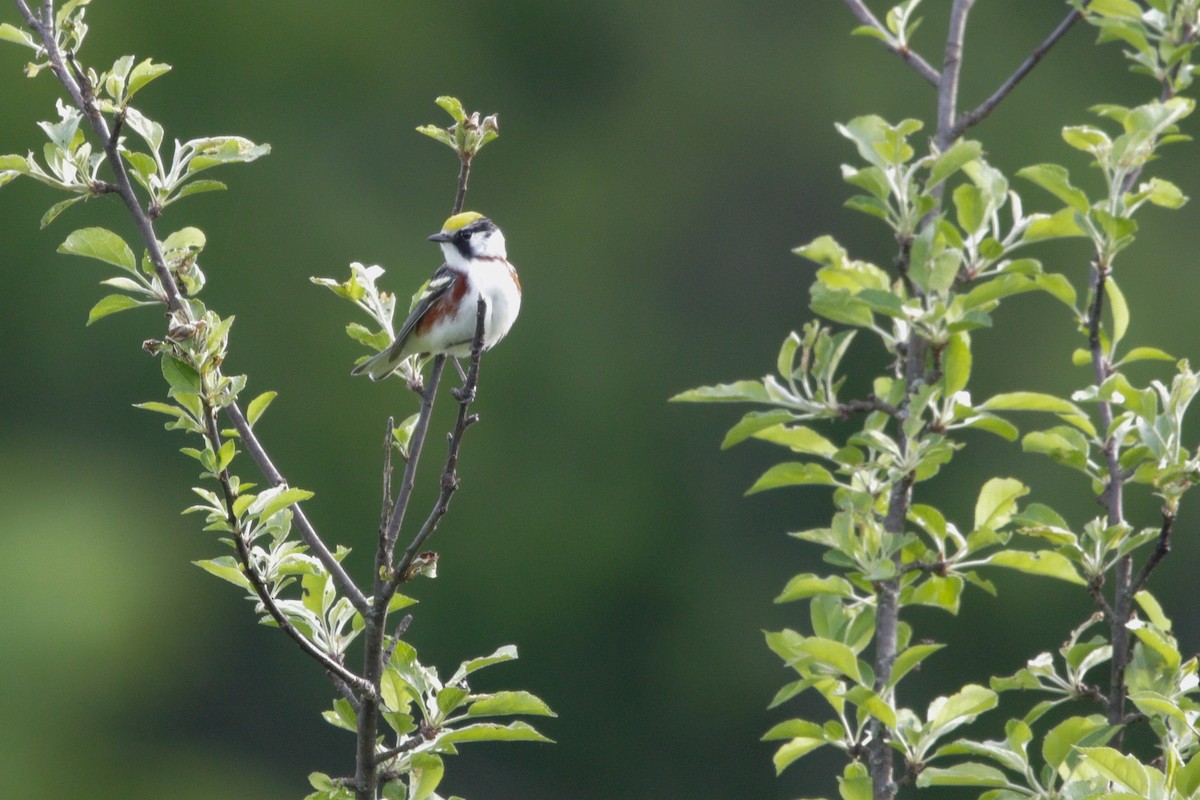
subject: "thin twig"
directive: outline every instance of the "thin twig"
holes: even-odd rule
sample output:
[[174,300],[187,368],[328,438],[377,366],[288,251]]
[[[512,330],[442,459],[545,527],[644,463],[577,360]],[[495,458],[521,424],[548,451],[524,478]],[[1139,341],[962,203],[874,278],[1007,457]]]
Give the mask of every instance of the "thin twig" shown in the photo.
[[477,306],[476,329],[472,344],[470,362],[465,383],[456,393],[459,404],[457,420],[449,438],[449,448],[440,483],[441,489],[438,499],[422,527],[414,537],[393,570],[383,596],[390,597],[400,583],[409,579],[408,572],[424,543],[433,532],[448,509],[451,498],[459,485],[456,468],[461,445],[466,429],[479,419],[468,411],[475,397],[478,381],[481,356],[483,351],[484,329],[487,307],[486,301],[480,296]]
[[907,48],[894,45],[890,42],[890,34],[885,27],[866,6],[862,0],[844,0],[847,6],[863,24],[882,32],[889,38],[881,40],[881,44],[898,56],[917,72],[923,79],[936,86],[941,78],[939,72],[917,53]]
[[[1000,86],[997,90],[977,107],[958,118],[953,127],[951,140],[957,138],[989,115],[994,109],[1016,86],[1066,34],[1078,21],[1084,18],[1082,11],[1073,9],[1051,33]],[[1090,0],[1086,0],[1083,4],[1085,8]]]
[[384,463],[382,481],[381,531],[385,529],[391,512],[392,504],[391,488],[393,469],[393,459],[395,422],[394,417],[389,416],[387,420],[383,446],[384,446]]
[[[370,609],[370,602],[327,547],[300,505],[296,504],[290,507],[293,513],[293,521],[303,540],[313,554],[330,573],[339,589],[349,598],[355,609],[362,613]],[[272,461],[253,431],[249,422],[235,402],[226,408],[225,413],[233,423],[246,450],[272,486],[279,486],[288,483]]]
[[[425,383],[418,418],[409,441],[409,456],[401,480],[399,491],[392,505],[389,518],[383,532],[377,553],[376,576],[390,569],[393,560],[395,544],[404,520],[415,484],[418,463],[423,449],[439,385],[446,361],[445,356],[437,356],[434,361],[428,378]],[[380,601],[386,603],[386,598]]]
[[955,0],[950,12],[949,31],[947,37],[940,80],[938,84],[938,149],[945,150],[954,140],[955,119],[957,112],[957,102],[963,55],[963,44],[967,19],[975,0]]
[[1164,508],[1162,525],[1155,549],[1150,555],[1142,568],[1132,582],[1129,590],[1132,595],[1136,595],[1144,587],[1152,573],[1171,550],[1171,538],[1176,515]]
[[[222,499],[227,523],[230,527],[239,561],[245,574],[263,606],[282,631],[295,641],[302,651],[318,662],[336,682],[343,682],[358,692],[370,696],[374,696],[375,688],[318,647],[295,627],[279,607],[253,561],[249,546],[234,508],[237,495],[233,488],[227,468],[216,474],[222,490]],[[202,393],[201,400],[205,415],[206,437],[213,452],[218,452],[222,444],[214,409]]]
[[[1126,689],[1125,674],[1128,663],[1130,638],[1127,625],[1132,613],[1132,555],[1125,555],[1119,559],[1114,569],[1111,609],[1107,614],[1112,648],[1108,701],[1108,718],[1111,724],[1119,724],[1125,715]],[[1095,385],[1100,387],[1110,375],[1111,366],[1105,354],[1101,334],[1105,289],[1111,266],[1098,257],[1092,264],[1090,279],[1091,300],[1087,320],[1087,331]],[[1107,512],[1107,525],[1112,526],[1123,524],[1123,487],[1125,479],[1119,460],[1118,443],[1107,433],[1102,447],[1105,457],[1108,478],[1098,500]],[[1109,432],[1112,428],[1113,415],[1110,401],[1100,401],[1097,411],[1101,430]]]
[[1088,582],[1087,588],[1088,592],[1097,608],[1103,615],[1105,620],[1111,625],[1114,618],[1114,612],[1103,593],[1104,580],[1102,575]]
[[458,187],[452,213],[452,215],[461,212],[464,206],[470,172],[471,160],[470,156],[464,156],[460,155],[460,170],[458,178]]
[[853,414],[860,413],[870,413],[879,411],[893,417],[897,416],[898,408],[874,396],[865,399],[853,400],[838,404],[836,408],[837,412],[843,419],[848,418]]

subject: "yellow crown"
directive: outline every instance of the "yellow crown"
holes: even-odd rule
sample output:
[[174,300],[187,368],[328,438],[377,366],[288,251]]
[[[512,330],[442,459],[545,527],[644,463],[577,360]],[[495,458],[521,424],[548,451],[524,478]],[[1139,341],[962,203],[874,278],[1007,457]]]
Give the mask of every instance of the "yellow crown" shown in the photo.
[[484,218],[484,216],[477,212],[469,211],[456,214],[448,218],[444,224],[442,230],[446,232],[456,231],[472,223]]

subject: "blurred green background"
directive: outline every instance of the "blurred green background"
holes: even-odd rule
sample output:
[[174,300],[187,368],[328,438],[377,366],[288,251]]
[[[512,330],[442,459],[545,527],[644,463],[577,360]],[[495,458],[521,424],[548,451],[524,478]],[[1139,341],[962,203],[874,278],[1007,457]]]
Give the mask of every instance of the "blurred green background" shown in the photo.
[[[350,570],[365,576],[377,519],[381,441],[386,415],[408,415],[414,404],[398,383],[370,384],[347,374],[361,349],[342,333],[354,309],[308,281],[310,275],[345,278],[350,260],[386,266],[386,286],[406,296],[439,262],[426,237],[449,213],[457,168],[451,153],[412,128],[446,119],[432,98],[453,93],[471,109],[500,113],[502,136],[477,161],[467,202],[502,225],[526,290],[522,319],[503,345],[485,359],[477,426],[464,444],[462,488],[433,544],[442,554],[440,578],[411,587],[421,602],[408,638],[441,670],[513,641],[522,659],[482,674],[483,688],[526,688],[543,696],[561,715],[538,726],[558,744],[479,746],[452,760],[440,792],[476,798],[781,798],[836,793],[831,759],[812,755],[776,780],[761,732],[816,700],[768,712],[765,705],[789,676],[763,643],[761,630],[808,625],[804,607],[771,604],[789,575],[818,567],[815,550],[784,535],[828,519],[827,494],[799,489],[743,498],[743,489],[782,453],[752,443],[720,454],[719,439],[743,409],[667,405],[682,389],[770,372],[780,340],[806,320],[810,270],[789,248],[831,232],[859,257],[889,264],[894,246],[880,224],[844,209],[838,164],[856,157],[832,125],[863,113],[931,120],[933,90],[872,41],[847,36],[855,21],[841,2],[465,1],[453,4],[95,0],[83,62],[102,67],[128,52],[176,67],[138,99],[178,139],[234,132],[274,146],[270,158],[221,172],[231,191],[192,198],[168,211],[159,231],[195,224],[208,233],[206,301],[237,318],[228,370],[250,375],[249,393],[281,392],[258,430],[290,482],[317,491],[307,510],[327,539],[354,547]],[[0,776],[10,798],[300,798],[310,770],[349,774],[352,739],[319,720],[333,694],[319,671],[276,632],[259,628],[237,591],[188,564],[224,551],[184,508],[196,466],[175,451],[187,442],[130,404],[160,397],[163,379],[138,343],[163,331],[155,312],[126,313],[84,329],[103,270],[54,251],[72,228],[99,223],[133,235],[115,200],[73,208],[45,232],[36,223],[56,194],[24,180],[0,190],[0,492]],[[1096,102],[1140,103],[1157,93],[1146,79],[1128,76],[1120,51],[1080,25],[974,135],[1006,173],[1036,161],[1064,161],[1087,188],[1098,180],[1058,136],[1061,125],[1093,121],[1086,109]],[[917,635],[953,643],[912,680],[916,704],[1056,646],[1091,609],[1081,590],[1002,574],[999,599],[972,591],[959,619],[917,611]],[[1197,356],[1196,205],[1145,213],[1140,241],[1122,260],[1136,341]],[[975,397],[1013,389],[1067,391],[1087,379],[1068,359],[1079,340],[1061,305],[1028,295],[1006,304],[993,331],[976,335]],[[1085,485],[1046,461],[1021,459],[1019,448],[981,434],[922,495],[964,518],[988,475],[1017,475],[1079,524],[1096,513]],[[970,20],[962,94],[967,107],[985,97],[1064,16],[1060,1],[981,2]],[[0,44],[0,154],[42,147],[35,121],[54,118],[52,77],[22,78],[23,50]],[[1175,552],[1154,578],[1188,654],[1200,639],[1192,591],[1196,513],[1185,505]],[[1196,147],[1177,144],[1152,168],[1197,196]],[[948,1],[929,0],[916,45],[937,64]],[[1083,281],[1089,257],[1080,243],[1042,247],[1047,266]],[[1130,516],[1154,525],[1154,503],[1134,498]],[[1022,185],[1027,209],[1053,209],[1050,198]],[[872,374],[882,362],[867,346],[853,356]],[[431,437],[427,476],[444,450],[441,433]],[[995,737],[1002,722],[995,714],[976,733]]]

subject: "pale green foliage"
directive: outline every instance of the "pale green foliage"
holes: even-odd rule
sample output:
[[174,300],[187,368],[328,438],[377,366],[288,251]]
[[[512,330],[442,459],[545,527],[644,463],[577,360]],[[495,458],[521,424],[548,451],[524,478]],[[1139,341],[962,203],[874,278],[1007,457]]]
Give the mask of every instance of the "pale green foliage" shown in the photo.
[[[1200,797],[1198,661],[1182,657],[1165,613],[1140,582],[1129,585],[1145,618],[1119,620],[1133,638],[1121,685],[1102,690],[1113,657],[1112,614],[1100,590],[1134,553],[1147,560],[1145,581],[1185,494],[1200,478],[1200,457],[1184,432],[1184,414],[1200,388],[1200,375],[1179,360],[1172,375],[1139,386],[1121,367],[1137,361],[1175,361],[1156,347],[1123,348],[1132,311],[1112,276],[1116,259],[1136,238],[1135,214],[1148,205],[1174,210],[1187,201],[1175,183],[1141,175],[1162,145],[1182,139],[1177,124],[1194,110],[1194,101],[1176,95],[1190,84],[1200,16],[1195,0],[1092,0],[1085,12],[1105,39],[1125,42],[1136,68],[1160,81],[1163,96],[1137,108],[1097,107],[1107,125],[1064,127],[1064,142],[1089,154],[1107,189],[1103,197],[1089,197],[1059,164],[1037,164],[1015,174],[1049,193],[1062,207],[1032,214],[1007,178],[983,158],[980,143],[959,139],[942,151],[917,154],[920,121],[863,116],[836,127],[854,145],[861,163],[841,167],[844,179],[860,191],[846,205],[885,222],[901,248],[895,273],[854,257],[826,235],[794,251],[817,265],[809,307],[833,328],[813,320],[783,342],[772,375],[683,392],[674,400],[755,404],[727,434],[722,448],[754,438],[785,447],[793,458],[768,469],[748,491],[815,485],[832,488],[833,516],[829,526],[792,534],[821,548],[831,574],[802,573],[789,580],[776,602],[807,601],[811,635],[790,629],[767,634],[767,644],[795,674],[771,705],[814,690],[829,707],[825,719],[792,719],[774,725],[764,738],[783,742],[773,760],[778,771],[822,746],[843,750],[851,761],[839,783],[842,797],[871,797],[872,781],[863,760],[874,720],[917,786],[978,786],[984,799],[1119,797],[1177,798]],[[902,618],[896,630],[897,652],[888,681],[879,680],[871,656],[884,589],[894,586],[900,610],[923,604],[959,614],[967,583],[995,593],[988,575],[996,566],[1089,588],[1101,610],[1074,630],[1058,653],[1035,654],[1017,674],[948,690],[923,712],[904,703],[898,687],[911,670],[944,646],[919,638]],[[1081,474],[1102,504],[1117,480],[1121,487],[1143,485],[1162,501],[1163,520],[1145,528],[1104,517],[1072,523],[1044,503],[1021,504],[1032,489],[1012,478],[994,477],[981,486],[970,523],[955,522],[930,501],[907,503],[904,524],[888,525],[895,498],[937,475],[963,445],[957,434],[965,428],[984,429]],[[1073,360],[1094,368],[1100,378],[1066,398],[1024,389],[977,401],[971,397],[972,335],[991,326],[998,305],[1029,290],[1045,292],[1071,309],[1071,324],[1096,336]],[[962,739],[960,728],[996,707],[999,693],[1021,690],[1042,695],[1022,718],[1008,720],[1002,740]],[[1040,241],[1081,236],[1091,247],[1079,260],[1095,265],[1090,283],[1047,271],[1032,255]],[[867,398],[844,397],[845,364],[863,365],[852,353],[856,335],[875,337],[891,357],[889,369],[873,378]],[[1155,765],[1111,744],[1125,725],[1139,722],[1151,729],[1162,762]],[[902,49],[915,25],[913,0],[893,8],[884,30],[857,29]],[[1015,411],[1056,417],[1052,426],[1021,436],[1009,417]],[[1112,719],[1104,710],[1113,691],[1137,709],[1137,716]],[[1072,715],[1047,728],[1045,714],[1062,706]]]
[[[327,563],[314,556],[292,529],[299,507],[313,492],[282,483],[260,489],[231,470],[244,444],[238,431],[219,431],[217,413],[232,406],[246,387],[247,377],[223,373],[234,317],[222,317],[197,298],[207,281],[198,263],[207,239],[198,228],[184,227],[155,242],[156,254],[144,250],[140,258],[122,235],[102,227],[85,227],[68,234],[58,252],[98,261],[120,271],[101,282],[118,292],[103,297],[90,311],[88,324],[125,309],[143,306],[170,307],[165,338],[145,341],[142,348],[160,358],[168,402],[150,401],[137,406],[168,417],[165,427],[198,437],[197,445],[180,450],[200,465],[199,501],[183,512],[203,514],[206,531],[216,532],[233,553],[195,562],[203,570],[244,590],[263,625],[289,627],[334,667],[343,667],[348,649],[364,629],[364,620],[349,596],[341,594]],[[515,647],[504,647],[489,656],[465,662],[443,683],[433,668],[422,665],[410,644],[392,640],[380,687],[384,719],[394,735],[391,744],[381,738],[376,747],[380,770],[386,775],[385,798],[430,799],[443,774],[442,757],[457,752],[458,744],[480,741],[549,741],[525,722],[498,724],[485,719],[516,715],[554,716],[544,702],[525,691],[474,692],[467,678],[481,668],[517,658]],[[94,107],[112,129],[136,134],[115,138],[115,153],[144,197],[146,219],[155,219],[177,200],[199,192],[225,188],[224,183],[194,176],[215,166],[253,161],[271,149],[238,136],[203,137],[175,143],[167,157],[164,128],[129,103],[139,92],[171,67],[123,55],[105,73],[80,67]],[[39,124],[47,138],[40,162],[33,154],[0,156],[0,186],[22,174],[72,196],[54,205],[42,219],[43,227],[76,202],[119,190],[100,176],[109,164],[103,144],[93,148],[83,112],[58,100],[58,121]],[[363,308],[379,326],[378,332],[353,323],[347,333],[367,346],[378,350],[391,342],[396,298],[378,290],[374,283],[384,270],[354,263],[348,282],[313,279]],[[455,119],[446,142],[472,155],[497,135],[495,118],[466,117],[454,98],[438,98]],[[89,0],[70,0],[55,14],[58,47],[75,55],[88,29],[82,20]],[[315,773],[311,798],[354,797],[346,783]],[[355,707],[340,698],[324,716],[331,724],[356,732]],[[31,47],[44,59],[35,36],[6,23],[0,26],[0,40]],[[253,429],[276,395],[267,391],[248,402],[245,419]],[[394,441],[405,459],[415,417],[395,428]],[[403,594],[392,594],[386,610],[391,614],[417,601]],[[416,567],[413,574],[435,577],[433,562]],[[36,76],[49,62],[34,61],[26,71]],[[163,283],[172,283],[180,290],[176,304]],[[331,557],[339,563],[350,551],[339,546]],[[418,364],[410,363],[408,376],[415,377]]]
[[[439,679],[436,670],[419,664],[415,650],[405,642],[398,642],[386,666],[381,685],[384,705],[382,715],[394,738],[394,746],[380,746],[381,766],[387,771],[408,775],[406,792],[394,795],[406,798],[435,798],[434,792],[443,775],[442,756],[457,753],[457,745],[486,741],[551,741],[521,720],[507,724],[477,721],[498,716],[525,715],[555,716],[543,701],[524,691],[472,692],[467,679],[480,669],[517,658],[516,648],[507,645],[491,655],[463,662],[446,682]],[[321,773],[312,773],[309,780],[315,791],[305,800],[336,800],[353,797],[353,792]],[[357,714],[348,702],[339,698],[323,717],[334,726],[354,733],[357,729]],[[384,797],[403,788],[398,779],[384,789]]]
[[431,124],[420,126],[416,130],[454,149],[461,161],[468,162],[487,144],[499,136],[498,118],[495,113],[481,118],[479,112],[466,113],[462,104],[456,97],[441,96],[436,99],[436,103],[451,116],[454,121],[452,125],[446,128],[440,128]]

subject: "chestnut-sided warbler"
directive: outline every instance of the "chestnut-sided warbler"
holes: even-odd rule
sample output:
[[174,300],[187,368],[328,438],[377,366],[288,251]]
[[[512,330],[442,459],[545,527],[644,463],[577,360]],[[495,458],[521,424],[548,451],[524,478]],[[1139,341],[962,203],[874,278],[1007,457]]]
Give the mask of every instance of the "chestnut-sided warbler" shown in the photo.
[[490,349],[507,334],[516,318],[521,304],[521,287],[516,270],[507,259],[504,235],[491,220],[476,212],[464,212],[449,217],[439,232],[427,238],[440,244],[446,261],[433,275],[390,346],[353,369],[352,375],[366,374],[373,380],[380,380],[395,372],[406,357],[415,354],[443,354],[460,357],[469,355],[476,330],[478,299],[482,296],[486,303],[483,348]]

